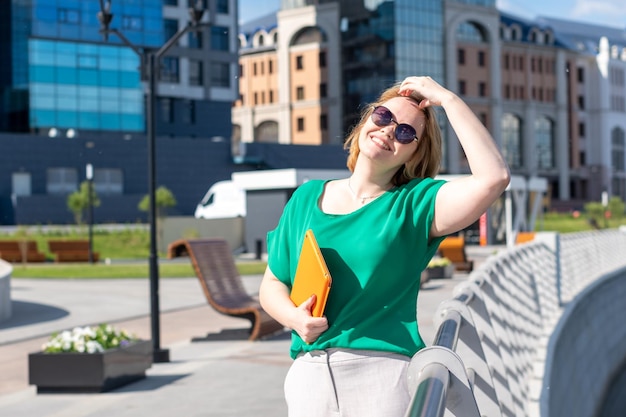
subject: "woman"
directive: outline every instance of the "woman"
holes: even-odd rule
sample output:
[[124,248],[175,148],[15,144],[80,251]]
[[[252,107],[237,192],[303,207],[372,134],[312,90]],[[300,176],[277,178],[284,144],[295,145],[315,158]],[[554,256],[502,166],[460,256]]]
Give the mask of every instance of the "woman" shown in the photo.
[[[309,181],[298,188],[288,203],[276,229],[268,233],[268,267],[260,287],[260,298],[263,308],[278,321],[292,330],[291,356],[295,359],[285,380],[285,394],[290,417],[353,416],[403,416],[412,397],[407,388],[406,371],[411,357],[425,345],[417,329],[416,306],[421,273],[445,236],[469,226],[498,198],[509,182],[509,171],[490,134],[461,99],[428,77],[408,77],[403,82],[384,91],[376,102],[364,110],[360,122],[347,138],[349,178],[329,181]],[[310,311],[316,300],[314,295],[298,307],[290,301],[289,294],[305,230],[314,230],[333,279],[324,317],[312,317]],[[466,155],[472,175],[446,182],[433,179],[439,168],[441,156],[441,136],[432,105],[444,109]]]

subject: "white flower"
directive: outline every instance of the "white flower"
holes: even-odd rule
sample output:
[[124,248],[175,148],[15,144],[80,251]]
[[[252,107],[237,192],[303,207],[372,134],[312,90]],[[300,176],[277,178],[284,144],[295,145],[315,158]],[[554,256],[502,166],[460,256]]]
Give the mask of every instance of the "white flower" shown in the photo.
[[70,331],[64,331],[58,334],[52,335],[49,341],[42,346],[42,350],[47,353],[71,352],[90,353],[101,352],[105,350],[118,347],[122,344],[127,344],[136,340],[136,337],[124,331],[116,331],[112,326],[103,324],[95,327],[76,327]]
[[103,347],[96,341],[91,340],[86,343],[86,347],[87,353],[91,353],[102,352],[104,351]]

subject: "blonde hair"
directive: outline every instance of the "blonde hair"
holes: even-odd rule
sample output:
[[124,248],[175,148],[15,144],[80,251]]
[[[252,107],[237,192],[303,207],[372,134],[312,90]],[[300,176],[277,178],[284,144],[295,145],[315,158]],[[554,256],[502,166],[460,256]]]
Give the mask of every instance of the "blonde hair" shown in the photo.
[[[428,107],[422,110],[425,116],[425,123],[424,130],[417,143],[418,145],[413,155],[393,176],[392,183],[396,186],[404,184],[415,178],[434,177],[439,171],[442,155],[442,138],[434,108]],[[410,98],[419,104],[420,99],[413,95],[407,97],[399,95],[400,82],[383,91],[375,102],[368,106],[362,111],[359,123],[352,128],[344,144],[344,148],[349,151],[347,162],[348,169],[353,173],[360,150],[358,140],[361,130],[369,117],[374,107],[381,105],[393,98],[400,97]]]

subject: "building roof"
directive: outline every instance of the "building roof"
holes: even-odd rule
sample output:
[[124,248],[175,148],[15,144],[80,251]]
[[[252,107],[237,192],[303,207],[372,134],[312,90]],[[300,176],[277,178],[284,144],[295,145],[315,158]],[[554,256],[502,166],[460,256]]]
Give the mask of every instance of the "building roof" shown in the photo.
[[277,15],[276,17],[277,10],[268,14],[254,19],[244,23],[240,24],[239,28],[239,32],[247,36],[251,35],[260,30],[264,30],[268,32],[273,29],[277,27]]
[[626,28],[622,29],[611,27],[579,22],[547,17],[538,17],[537,22],[552,29],[560,43],[564,44],[568,48],[583,53],[595,55],[598,53],[598,46],[601,38],[606,37],[611,45],[616,45],[623,48],[626,47]]

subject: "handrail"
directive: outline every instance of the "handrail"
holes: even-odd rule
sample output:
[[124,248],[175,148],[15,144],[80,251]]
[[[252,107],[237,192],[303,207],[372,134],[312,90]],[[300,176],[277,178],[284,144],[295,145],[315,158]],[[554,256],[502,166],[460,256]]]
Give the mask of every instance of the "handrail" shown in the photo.
[[[440,417],[444,415],[447,395],[447,389],[449,385],[450,377],[447,367],[438,363],[429,363],[420,372],[417,377],[417,389],[412,402],[407,413],[407,417]],[[433,345],[443,347],[454,351],[458,339],[462,318],[460,313],[454,309],[445,310],[445,315],[442,322],[438,328]],[[456,299],[467,297],[464,293]]]
[[438,346],[445,347],[452,350],[455,350],[460,328],[461,320],[461,316],[459,312],[455,310],[447,310],[443,320],[438,329],[435,338],[433,345]]
[[405,417],[443,417],[445,410],[445,401],[450,380],[449,371],[445,366],[439,363],[434,362],[426,365],[421,371],[418,377],[419,383],[414,398]]

